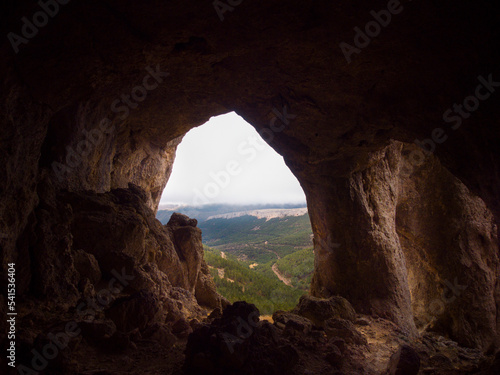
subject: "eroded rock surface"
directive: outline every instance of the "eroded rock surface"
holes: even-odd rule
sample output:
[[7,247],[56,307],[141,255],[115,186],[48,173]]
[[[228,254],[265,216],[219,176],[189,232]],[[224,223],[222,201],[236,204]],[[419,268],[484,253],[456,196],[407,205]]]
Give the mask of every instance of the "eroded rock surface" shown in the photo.
[[[494,1],[402,2],[402,11],[391,16],[391,23],[348,61],[339,46],[343,42],[354,43],[355,27],[365,28],[373,13],[388,6],[368,1],[301,1],[267,0],[244,1],[219,17],[212,2],[126,2],[89,0],[84,2],[59,2],[57,14],[35,34],[16,46],[3,37],[0,64],[0,253],[3,286],[8,262],[16,262],[17,292],[27,317],[19,340],[26,353],[49,315],[66,322],[81,299],[94,298],[124,267],[134,279],[109,302],[134,305],[133,298],[145,298],[164,312],[168,327],[157,331],[163,342],[171,343],[168,326],[199,313],[199,302],[211,307],[219,304],[200,256],[196,227],[175,224],[165,228],[154,220],[154,211],[172,168],[176,148],[186,131],[205,122],[212,116],[234,110],[252,124],[284,159],[305,190],[315,238],[315,274],[311,292],[318,297],[343,296],[360,312],[392,320],[409,336],[417,336],[424,329],[444,334],[460,343],[487,352],[499,349],[500,302],[498,244],[500,209],[499,96],[497,83],[500,79],[499,24]],[[39,11],[37,2],[21,0],[2,2],[0,12],[2,35],[22,34],[23,22]],[[403,172],[408,144],[422,140],[435,156],[409,174]],[[446,111],[479,92],[482,98],[476,109],[444,119]],[[137,334],[118,332],[112,339],[128,347],[138,340]],[[335,364],[341,347],[334,346],[328,359]],[[148,317],[155,328],[162,313]],[[5,310],[5,296],[1,294],[0,309]],[[7,332],[2,320],[0,330]]]
[[[47,223],[39,227],[39,236],[24,244],[39,257],[39,267],[26,275],[37,294],[37,300],[30,297],[18,317],[20,327],[19,340],[29,344],[18,352],[22,362],[31,367],[30,343],[41,350],[50,342],[50,337],[64,331],[64,323],[57,327],[52,326],[52,316],[59,316],[64,322],[73,323],[78,333],[75,338],[82,346],[91,345],[103,346],[110,350],[125,350],[134,346],[134,342],[143,335],[157,341],[161,345],[173,346],[178,338],[186,337],[191,331],[189,320],[201,319],[213,308],[221,308],[221,297],[217,293],[204,261],[200,230],[196,226],[196,221],[175,213],[171,222],[165,226],[155,219],[153,211],[148,207],[147,198],[142,189],[131,184],[129,189],[115,189],[108,193],[82,192],[78,193],[62,192],[57,195],[44,192],[41,196],[41,204],[34,217],[37,223]],[[53,371],[74,371],[73,359],[84,349],[72,345],[58,361],[51,361],[49,368]],[[49,213],[62,206],[66,225],[60,226],[57,217]]]
[[[337,294],[346,297],[359,312],[375,314],[394,321],[410,335],[416,335],[418,330],[432,330],[451,337],[463,345],[489,351],[498,345],[499,329],[497,313],[500,275],[498,249],[497,226],[493,216],[482,200],[473,194],[432,155],[426,154],[414,145],[407,145],[396,142],[382,152],[373,155],[371,167],[348,178],[336,180],[336,198],[331,202],[337,206],[333,213],[325,213],[322,207],[314,207],[311,213],[312,221],[325,225],[321,215],[326,215],[328,225],[335,229],[335,237],[330,236],[327,241],[320,237],[315,239],[316,262],[311,291],[313,295],[324,297]],[[416,155],[422,157],[416,164],[412,159]]]

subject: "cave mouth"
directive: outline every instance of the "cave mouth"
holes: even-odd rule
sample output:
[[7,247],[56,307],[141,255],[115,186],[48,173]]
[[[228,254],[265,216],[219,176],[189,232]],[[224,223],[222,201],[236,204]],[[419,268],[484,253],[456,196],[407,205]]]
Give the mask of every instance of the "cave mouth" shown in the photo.
[[219,293],[232,302],[242,300],[255,304],[263,315],[271,315],[275,311],[295,307],[301,295],[308,293],[314,266],[314,255],[312,247],[312,229],[307,211],[305,195],[298,181],[279,154],[267,143],[255,128],[234,112],[210,118],[207,123],[189,131],[178,146],[171,174],[160,201],[158,218],[166,222],[175,211],[198,220],[198,227],[202,230],[205,258]]
[[283,158],[265,142],[261,133],[234,112],[212,117],[205,125],[191,129],[184,137],[177,149],[176,156],[171,175],[163,192],[160,204],[185,204],[194,206],[217,203],[228,204],[291,204],[300,205],[306,202],[305,195],[297,179],[286,165]]

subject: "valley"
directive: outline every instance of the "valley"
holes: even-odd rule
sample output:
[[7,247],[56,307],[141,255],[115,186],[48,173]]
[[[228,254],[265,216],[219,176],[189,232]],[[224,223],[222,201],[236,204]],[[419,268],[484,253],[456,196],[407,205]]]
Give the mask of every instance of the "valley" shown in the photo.
[[[314,253],[312,247],[312,233],[307,208],[303,207],[281,208],[283,207],[255,206],[248,210],[244,207],[221,205],[209,207],[193,208],[188,206],[177,208],[179,212],[189,215],[196,211],[205,213],[199,221],[197,226],[201,229],[205,253],[205,258],[219,293],[232,302],[242,300],[255,304],[263,314],[270,314],[279,309],[291,309],[296,305],[300,296],[308,292],[314,264]],[[161,221],[168,222],[170,211],[164,212],[160,210],[157,216]]]

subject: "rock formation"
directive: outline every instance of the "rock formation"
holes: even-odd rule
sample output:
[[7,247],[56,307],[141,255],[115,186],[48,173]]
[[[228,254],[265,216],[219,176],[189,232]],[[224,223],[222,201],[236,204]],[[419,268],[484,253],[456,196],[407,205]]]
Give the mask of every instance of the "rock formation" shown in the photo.
[[[184,339],[198,320],[204,306],[211,309],[227,303],[216,294],[202,260],[199,231],[188,221],[178,218],[164,229],[153,216],[172,168],[176,148],[185,133],[218,114],[235,111],[255,127],[262,137],[282,156],[305,190],[314,234],[316,259],[311,293],[317,297],[345,297],[358,312],[395,323],[404,335],[417,340],[432,331],[480,353],[494,354],[500,346],[499,223],[500,218],[499,129],[500,33],[495,3],[487,1],[392,2],[318,0],[313,2],[273,0],[201,2],[175,0],[166,2],[39,1],[4,1],[0,7],[2,36],[0,67],[0,246],[2,286],[6,285],[8,263],[16,263],[16,282],[19,313],[19,356],[24,360],[33,347],[43,347],[47,332],[66,327],[62,323],[95,315],[95,324],[85,328],[87,337],[103,337],[126,348],[152,337],[174,353],[173,341]],[[50,362],[65,367],[89,354],[81,349]],[[79,316],[77,307],[97,298],[106,306]],[[6,312],[6,287],[1,288],[0,311]],[[148,355],[136,355],[133,360],[147,364]],[[121,277],[127,285],[109,287]],[[81,335],[67,345],[76,349]],[[0,325],[2,336],[6,330],[4,318]],[[339,348],[328,357],[334,362]],[[477,354],[463,350],[460,355]]]
[[[496,312],[500,290],[497,227],[493,216],[482,200],[475,196],[432,155],[427,156],[414,145],[395,143],[373,157],[371,168],[336,181],[334,208],[329,224],[337,236],[327,242],[321,239],[315,239],[316,269],[311,289],[314,296],[344,295],[360,312],[373,313],[396,322],[410,334],[416,332],[415,327],[436,330],[451,337],[464,345],[489,350],[495,346],[500,332]],[[421,154],[423,158],[418,164],[412,162],[410,157]]]

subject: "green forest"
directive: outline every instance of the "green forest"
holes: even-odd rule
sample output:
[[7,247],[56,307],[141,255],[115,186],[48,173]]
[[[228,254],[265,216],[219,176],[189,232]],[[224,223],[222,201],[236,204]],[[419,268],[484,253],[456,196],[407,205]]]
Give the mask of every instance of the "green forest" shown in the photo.
[[234,255],[239,259],[254,262],[261,264],[277,260],[297,251],[312,246],[311,238],[312,232],[308,214],[300,216],[291,216],[266,220],[265,218],[259,219],[253,216],[245,216],[229,219],[213,219],[200,223],[199,226],[203,233],[203,243],[210,246]]
[[[256,267],[252,269],[248,266],[252,263],[248,261],[241,261],[231,254],[225,254],[225,260],[221,255],[221,251],[205,246],[205,260],[210,267],[210,271],[214,279],[218,292],[232,302],[243,300],[255,304],[263,315],[269,315],[278,309],[289,310],[295,307],[301,295],[307,293],[313,268],[313,249],[300,250],[279,260],[280,271],[292,279],[293,286],[288,286],[278,279],[271,268],[274,261]],[[224,269],[224,275],[222,279],[217,269]]]
[[311,282],[314,265],[314,253],[312,248],[299,250],[284,257],[276,261],[272,261],[255,267],[255,270],[265,275],[276,277],[272,269],[273,264],[276,263],[279,271],[291,281],[293,287],[301,290],[305,292],[308,292]]

